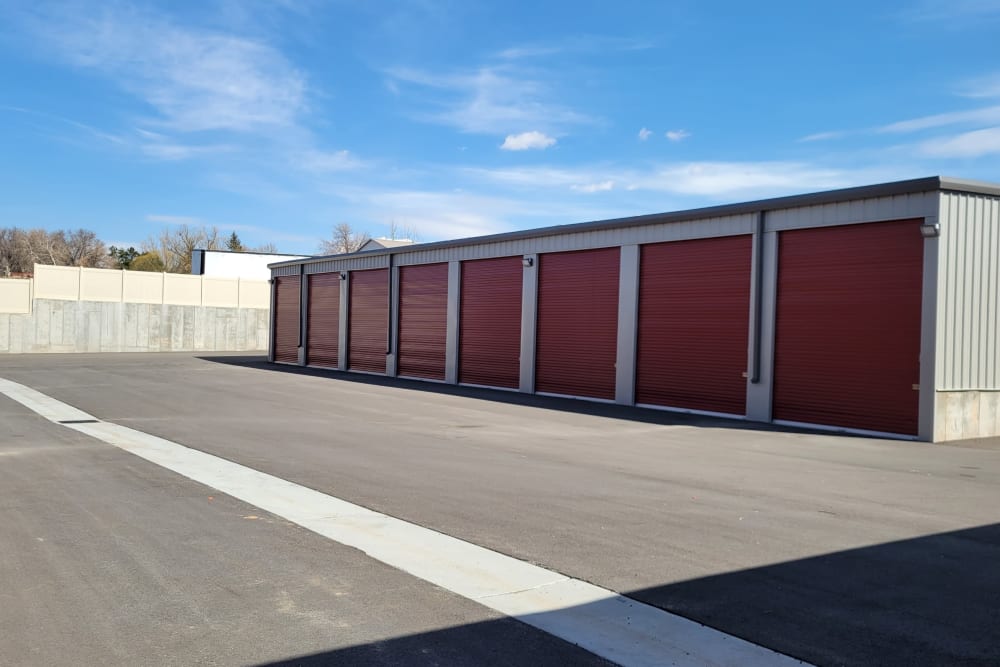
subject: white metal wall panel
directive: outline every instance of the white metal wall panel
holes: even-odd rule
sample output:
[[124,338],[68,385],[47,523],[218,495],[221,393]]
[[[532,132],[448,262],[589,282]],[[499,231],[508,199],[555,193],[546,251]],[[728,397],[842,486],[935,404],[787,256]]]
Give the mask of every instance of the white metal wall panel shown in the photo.
[[825,204],[772,210],[767,211],[765,231],[780,231],[794,229],[821,227],[927,217],[937,215],[937,191],[878,197]]
[[998,348],[998,320],[1000,313],[1000,198],[985,195],[945,192],[941,194],[939,252],[937,350],[937,390],[1000,390],[1000,352]]

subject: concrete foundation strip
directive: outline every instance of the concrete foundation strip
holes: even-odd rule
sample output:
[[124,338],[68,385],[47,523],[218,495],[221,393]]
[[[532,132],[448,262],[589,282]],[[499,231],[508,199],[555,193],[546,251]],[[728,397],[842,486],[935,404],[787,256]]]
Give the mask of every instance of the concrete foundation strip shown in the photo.
[[28,387],[0,378],[0,392],[49,420],[129,452],[165,468],[304,527],[334,541],[358,549],[377,560],[579,646],[599,656],[622,665],[734,666],[803,665],[800,661],[605,589],[319,492],[182,445],[99,419]]

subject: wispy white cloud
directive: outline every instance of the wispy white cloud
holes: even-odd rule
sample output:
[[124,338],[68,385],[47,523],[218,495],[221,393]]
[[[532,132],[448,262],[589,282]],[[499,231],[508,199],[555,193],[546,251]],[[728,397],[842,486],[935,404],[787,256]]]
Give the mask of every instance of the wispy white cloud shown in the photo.
[[513,151],[536,150],[543,150],[556,144],[556,139],[538,131],[531,131],[513,135],[508,135],[500,147],[503,150]]
[[918,147],[922,153],[929,156],[944,158],[967,158],[995,154],[1000,154],[1000,127],[992,127],[963,133],[954,136],[934,138],[921,143]]
[[682,129],[675,130],[670,130],[665,133],[666,138],[672,142],[679,142],[691,136],[691,133],[686,130]]
[[607,180],[597,183],[593,183],[582,185],[574,185],[570,186],[572,190],[584,193],[590,193],[605,192],[613,190],[615,186],[614,180]]
[[567,126],[594,122],[592,118],[552,101],[550,86],[542,81],[508,66],[504,67],[482,67],[472,72],[439,74],[408,68],[389,69],[386,73],[397,85],[404,84],[436,93],[428,98],[427,105],[438,108],[433,111],[422,111],[415,114],[416,119],[452,126],[463,132],[503,135],[533,127],[551,134],[557,134]]
[[939,25],[959,24],[974,20],[981,20],[993,18],[1000,18],[1000,3],[996,0],[918,0],[902,11],[900,15],[903,19],[916,22],[933,22]]
[[510,229],[509,217],[513,217],[520,204],[504,197],[464,192],[449,192],[383,188],[360,187],[341,189],[340,196],[351,203],[358,217],[387,224],[394,221],[399,225],[417,230],[421,238],[430,239],[458,238],[496,233]]
[[332,151],[325,151],[314,149],[308,149],[291,155],[292,163],[297,167],[306,171],[321,172],[351,171],[367,167],[368,163],[356,157],[350,152],[346,150]]
[[253,243],[260,242],[286,241],[296,243],[315,243],[316,238],[269,227],[237,223],[222,222],[197,216],[162,214],[148,214],[143,217],[148,222],[158,223],[169,226],[213,227],[227,232],[232,231],[249,234],[248,240]]
[[614,51],[633,51],[649,49],[654,47],[653,43],[647,40],[627,37],[618,37],[603,35],[576,35],[555,42],[523,44],[505,49],[495,55],[500,58],[506,60],[514,60],[530,58],[537,58],[559,54],[574,53],[606,53]]
[[964,83],[960,89],[960,94],[965,97],[972,98],[1000,98],[1000,72],[989,75],[972,79]]
[[644,127],[639,130],[638,137],[640,141],[646,141],[654,133],[645,127]]
[[75,66],[96,71],[108,77],[149,104],[158,114],[148,122],[178,131],[191,132],[210,130],[252,131],[267,127],[292,125],[307,106],[305,76],[278,51],[264,42],[222,33],[180,26],[164,16],[121,7],[101,11],[61,5],[34,14],[25,24],[47,46],[46,51]]
[[710,198],[746,196],[769,196],[818,189],[842,187],[895,177],[897,172],[887,169],[837,169],[801,162],[679,162],[655,164],[644,168],[605,166],[587,166],[576,168],[529,167],[497,169],[465,169],[462,173],[471,178],[517,188],[524,191],[568,189],[579,192],[599,192],[612,190],[662,192],[683,196]]
[[907,133],[936,128],[964,124],[990,124],[1000,122],[1000,105],[970,110],[943,113],[915,118],[897,122],[877,128],[879,132],[888,133]]
[[233,152],[235,148],[224,144],[206,145],[190,145],[164,142],[160,143],[147,143],[139,145],[138,149],[145,155],[156,160],[169,161],[178,161],[224,153]]
[[848,132],[844,131],[827,131],[808,135],[800,138],[796,141],[803,142],[812,142],[834,140],[848,135]]

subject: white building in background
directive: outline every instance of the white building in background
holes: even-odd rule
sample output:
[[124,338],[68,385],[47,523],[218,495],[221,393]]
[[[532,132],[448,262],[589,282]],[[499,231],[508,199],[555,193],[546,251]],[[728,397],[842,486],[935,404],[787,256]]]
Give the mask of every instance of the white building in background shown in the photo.
[[271,274],[268,265],[277,262],[308,258],[309,256],[269,253],[239,252],[216,250],[195,249],[192,253],[192,274],[221,278],[239,278],[257,280],[270,280]]
[[362,252],[413,245],[416,241],[409,239],[390,239],[384,238],[370,239],[359,248],[358,252]]

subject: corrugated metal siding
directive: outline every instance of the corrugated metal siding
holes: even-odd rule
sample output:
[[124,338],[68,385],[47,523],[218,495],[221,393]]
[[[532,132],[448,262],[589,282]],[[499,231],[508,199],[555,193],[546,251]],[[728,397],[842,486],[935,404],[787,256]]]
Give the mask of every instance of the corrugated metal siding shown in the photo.
[[752,236],[739,236],[717,239],[706,239],[641,246],[639,297],[639,319],[637,343],[636,403],[742,415],[746,412],[746,382],[751,274]]
[[374,254],[376,255],[365,255],[344,259],[332,259],[305,265],[305,273],[311,274],[383,268],[388,267],[388,255]]
[[1000,359],[998,321],[1000,317],[1000,198],[949,192],[941,196],[939,250],[937,352],[937,390],[1000,390]]
[[789,208],[774,210],[767,213],[765,231],[774,231],[865,223],[872,222],[919,218],[936,215],[938,203],[938,192],[925,192],[845,201],[828,204]]
[[385,373],[389,307],[388,296],[388,269],[376,269],[372,270],[350,272],[349,301],[348,369],[378,373]]
[[340,307],[340,286],[341,282],[339,273],[309,275],[308,306],[308,330],[307,363],[314,365],[336,367],[338,362],[339,313]]
[[274,354],[275,361],[289,363],[298,363],[299,332],[301,319],[300,314],[300,279],[299,275],[275,277]]
[[400,267],[398,346],[398,374],[402,376],[444,380],[445,376],[447,326],[448,282],[448,264],[441,264]]
[[781,232],[779,242],[773,414],[775,419],[912,435],[917,435],[919,392],[913,389],[920,381],[920,340],[923,252],[924,241],[919,230],[922,219]]
[[296,276],[300,274],[300,265],[290,265],[288,266],[278,267],[272,270],[272,277],[285,276]]
[[461,264],[460,347],[459,382],[489,386],[518,388],[520,379],[520,354],[523,269],[520,256],[467,261]]
[[472,244],[468,246],[412,251],[395,255],[394,263],[400,266],[444,261],[480,259],[518,255],[602,248],[624,245],[731,235],[746,234],[752,231],[755,215],[738,215],[695,220],[633,226],[585,232],[580,232],[484,244]]
[[612,400],[615,396],[620,261],[620,248],[612,248],[540,255],[538,265],[539,277],[537,311],[536,360],[536,390],[540,392],[607,399]]

